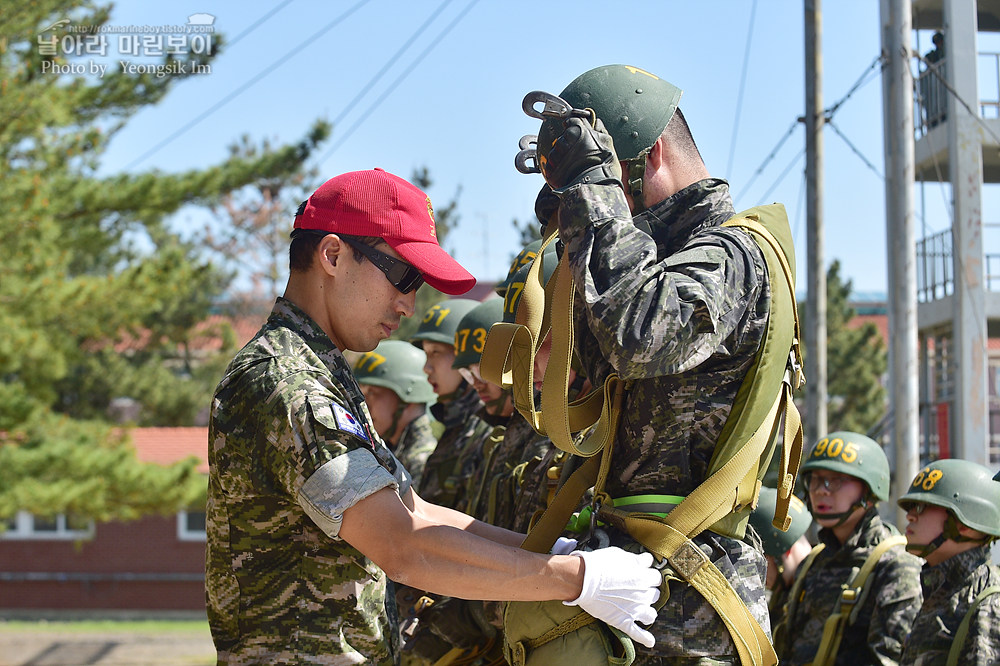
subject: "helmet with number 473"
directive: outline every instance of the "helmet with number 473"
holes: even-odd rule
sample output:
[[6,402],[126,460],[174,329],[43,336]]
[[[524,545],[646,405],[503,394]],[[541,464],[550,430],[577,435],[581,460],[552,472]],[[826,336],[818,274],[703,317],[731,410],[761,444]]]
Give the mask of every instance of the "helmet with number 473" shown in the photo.
[[866,483],[872,495],[883,501],[887,500],[889,495],[890,472],[887,458],[881,446],[872,439],[864,435],[848,431],[837,431],[820,438],[816,443],[801,468],[801,472],[806,480],[812,471],[822,469],[833,471],[860,479]]
[[455,333],[454,345],[456,354],[452,367],[456,369],[466,368],[480,362],[481,357],[489,331],[493,324],[502,320],[504,300],[500,298],[492,298],[479,304],[464,315],[459,323]]
[[945,508],[964,525],[993,536],[1000,536],[1000,484],[986,467],[970,461],[955,459],[944,459],[930,463],[916,475],[906,493],[898,501],[899,506],[907,510],[915,503],[920,502]]

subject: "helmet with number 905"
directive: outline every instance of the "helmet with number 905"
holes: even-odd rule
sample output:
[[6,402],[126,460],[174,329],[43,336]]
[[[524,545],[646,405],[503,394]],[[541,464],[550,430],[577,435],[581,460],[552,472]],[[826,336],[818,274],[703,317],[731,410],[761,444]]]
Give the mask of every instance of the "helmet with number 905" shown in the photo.
[[865,482],[873,495],[881,501],[888,500],[889,492],[890,474],[888,460],[881,446],[870,438],[864,435],[847,431],[837,431],[827,435],[817,441],[806,460],[801,467],[801,472],[806,478],[812,470],[825,469],[857,478]]
[[465,368],[480,362],[481,357],[489,331],[493,324],[502,320],[504,299],[498,298],[492,298],[479,304],[463,316],[456,330],[454,342],[455,352],[455,358],[452,367],[456,369]]
[[426,359],[424,352],[411,344],[400,340],[384,340],[373,350],[365,353],[354,363],[353,372],[359,384],[368,384],[388,388],[395,392],[403,403],[427,403],[436,401],[437,397],[423,370]]
[[918,473],[911,483],[906,493],[898,501],[899,506],[907,510],[913,503],[920,502],[942,507],[948,510],[964,525],[993,536],[1000,536],[1000,484],[986,467],[970,461],[955,459],[943,459],[931,463]]
[[460,298],[444,300],[430,307],[424,315],[417,330],[410,338],[410,342],[419,347],[423,341],[437,342],[450,345],[454,343],[455,332],[463,316],[480,303],[473,299]]

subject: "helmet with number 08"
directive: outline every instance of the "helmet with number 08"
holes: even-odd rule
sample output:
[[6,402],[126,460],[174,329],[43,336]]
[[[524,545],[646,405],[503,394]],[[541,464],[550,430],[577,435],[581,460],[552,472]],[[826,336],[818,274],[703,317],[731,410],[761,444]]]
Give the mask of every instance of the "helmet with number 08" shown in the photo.
[[857,478],[866,483],[870,492],[878,499],[884,501],[888,499],[889,493],[890,472],[887,458],[881,446],[872,439],[864,435],[847,431],[837,431],[820,438],[813,447],[808,457],[801,467],[801,472],[806,482],[812,471],[823,469],[836,472]]
[[456,369],[466,368],[474,364],[479,363],[489,331],[493,324],[502,320],[504,300],[500,298],[492,298],[479,304],[463,316],[456,330],[454,339],[455,357],[452,367]]
[[915,503],[924,503],[945,508],[964,525],[993,536],[1000,536],[1000,484],[986,467],[970,461],[955,459],[944,459],[930,463],[916,475],[906,493],[897,502],[906,511]]

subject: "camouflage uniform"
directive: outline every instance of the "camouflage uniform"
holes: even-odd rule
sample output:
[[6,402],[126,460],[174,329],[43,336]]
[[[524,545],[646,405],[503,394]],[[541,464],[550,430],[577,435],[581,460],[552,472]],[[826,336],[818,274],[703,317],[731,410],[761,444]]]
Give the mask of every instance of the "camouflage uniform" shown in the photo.
[[787,603],[790,590],[779,570],[779,573],[771,588],[767,590],[769,616],[772,629],[776,628],[783,619],[785,608]]
[[[431,594],[423,594],[414,588],[400,587],[396,594],[400,617],[405,618],[404,626],[411,623],[415,614],[414,604],[422,596],[434,599],[434,603],[416,614],[417,622],[410,635],[404,637],[407,644],[402,656],[405,664],[432,664],[453,647],[478,649],[492,642],[493,649],[489,656],[497,656],[500,644],[496,639],[496,629],[486,618],[482,601],[447,597]],[[428,461],[424,482],[455,503],[454,508],[474,516],[469,506],[485,485],[480,483],[484,461],[502,442],[507,418],[488,415],[474,390],[470,393],[481,407],[465,421],[471,426],[465,429],[469,437],[453,459],[452,471],[443,484],[427,477],[427,470],[435,469],[440,473],[447,463],[442,463],[439,469],[433,461]],[[418,492],[423,499],[433,500]]]
[[398,460],[412,476],[412,483],[414,487],[419,487],[426,463],[436,446],[437,441],[433,434],[429,415],[426,412],[410,422],[401,434],[394,453]]
[[[924,600],[905,645],[900,663],[909,666],[945,666],[954,635],[979,593],[987,587],[1000,585],[1000,568],[990,564],[990,546],[982,546],[958,554],[935,566],[925,566],[920,575]],[[991,595],[982,602],[970,622],[967,636],[957,662],[964,666],[981,666],[1000,663],[1000,595]]]
[[446,427],[434,451],[427,460],[417,493],[427,501],[461,511],[473,472],[482,462],[482,444],[491,427],[475,414],[482,404],[473,386],[463,382],[464,394],[448,402],[439,402],[431,406],[431,414]]
[[[583,184],[568,189],[562,196],[559,215],[560,233],[576,283],[576,324],[579,356],[588,377],[598,387],[612,370],[629,382],[606,490],[614,498],[643,494],[686,495],[706,478],[708,465],[739,388],[756,355],[766,329],[770,292],[765,263],[760,249],[745,231],[718,226],[734,214],[726,181],[707,178],[689,186],[632,218],[620,187]],[[639,664],[673,663],[683,657],[719,657],[722,663],[735,661],[735,648],[722,620],[699,593],[685,584],[672,583],[668,600],[651,629],[657,643],[650,652],[637,644]],[[706,532],[694,539],[727,578],[767,632],[769,624],[764,585],[766,563],[760,548],[745,541]],[[638,549],[625,532],[612,531],[611,544]]]
[[[829,528],[820,529],[819,538],[825,546],[806,573],[799,599],[789,606],[786,621],[789,644],[780,656],[783,664],[798,665],[811,663],[820,645],[825,621],[839,606],[841,591],[855,567],[860,568],[868,555],[881,541],[899,532],[893,527],[882,521],[874,507],[866,513],[851,536],[841,545]],[[872,588],[854,624],[845,628],[835,664],[849,666],[860,664],[896,664],[902,653],[903,642],[910,631],[921,603],[920,576],[921,561],[898,545],[884,553],[872,573]]]
[[409,490],[409,476],[376,434],[362,396],[348,363],[319,326],[291,302],[279,297],[266,324],[230,364],[214,396],[209,436],[209,475],[206,582],[208,616],[220,664],[300,663],[325,664],[393,664],[398,650],[398,629],[386,606],[386,576],[377,565],[337,536],[345,509],[382,488],[392,488],[403,494]]

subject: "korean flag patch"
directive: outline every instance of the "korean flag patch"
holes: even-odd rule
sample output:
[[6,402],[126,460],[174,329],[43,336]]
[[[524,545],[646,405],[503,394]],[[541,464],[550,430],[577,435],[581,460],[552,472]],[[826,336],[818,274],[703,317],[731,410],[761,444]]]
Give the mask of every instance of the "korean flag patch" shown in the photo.
[[335,402],[332,402],[332,409],[337,425],[339,429],[354,435],[366,441],[370,440],[363,425],[349,412]]

